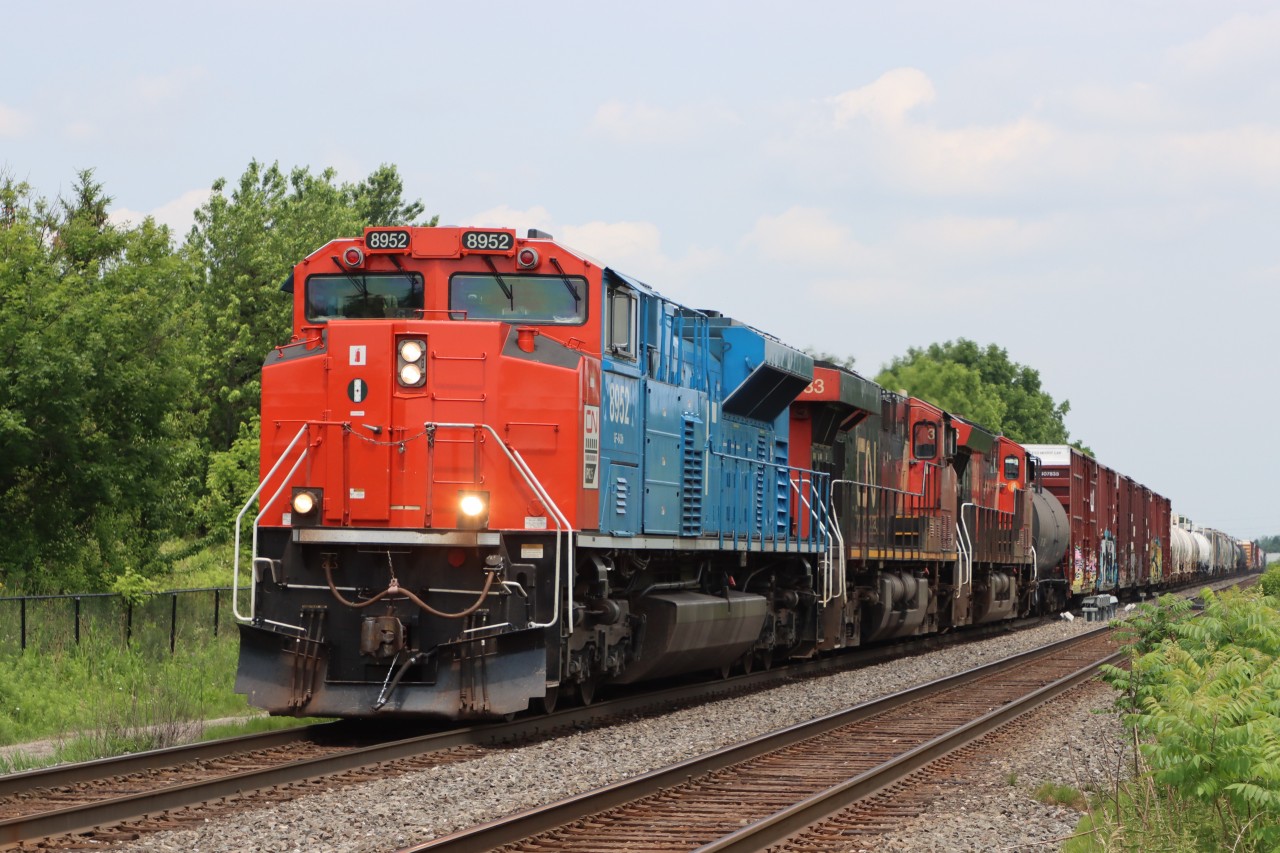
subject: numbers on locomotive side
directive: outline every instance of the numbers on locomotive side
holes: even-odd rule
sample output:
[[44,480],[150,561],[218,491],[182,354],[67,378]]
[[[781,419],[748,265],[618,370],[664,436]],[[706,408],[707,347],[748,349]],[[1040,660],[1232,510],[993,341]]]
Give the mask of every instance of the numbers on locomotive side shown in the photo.
[[512,250],[514,243],[514,237],[510,232],[492,231],[467,231],[462,236],[462,245],[464,249],[471,251],[505,252]]
[[368,233],[366,239],[367,248],[375,250],[409,249],[410,235],[408,231],[400,230],[391,231],[373,231]]
[[806,387],[802,393],[809,394],[820,394],[825,393],[825,384],[823,378],[816,378]]

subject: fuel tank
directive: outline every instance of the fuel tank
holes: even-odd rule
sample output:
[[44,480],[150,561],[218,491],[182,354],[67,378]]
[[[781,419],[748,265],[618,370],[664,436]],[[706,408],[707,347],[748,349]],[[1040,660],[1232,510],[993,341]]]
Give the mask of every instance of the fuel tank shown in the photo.
[[1067,550],[1070,538],[1069,520],[1065,509],[1056,497],[1046,492],[1032,491],[1033,516],[1032,527],[1033,540],[1036,551],[1036,575],[1038,579],[1049,577],[1061,561]]
[[632,604],[632,612],[645,614],[644,634],[638,658],[612,682],[631,683],[651,678],[717,668],[735,662],[752,648],[760,636],[768,608],[765,597],[731,590],[726,596],[683,591],[643,596]]

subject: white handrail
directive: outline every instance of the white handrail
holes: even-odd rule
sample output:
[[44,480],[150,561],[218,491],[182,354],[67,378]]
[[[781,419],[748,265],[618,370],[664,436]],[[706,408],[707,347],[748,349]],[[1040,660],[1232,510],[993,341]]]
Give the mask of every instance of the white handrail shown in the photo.
[[555,566],[553,584],[553,590],[557,590],[553,603],[553,612],[550,620],[544,623],[530,623],[529,628],[543,628],[555,625],[560,619],[560,605],[561,539],[562,533],[566,538],[567,561],[571,569],[566,573],[565,594],[571,596],[573,574],[572,567],[575,558],[574,531],[572,525],[547,492],[518,451],[503,441],[494,428],[488,424],[468,423],[426,423],[428,429],[437,428],[481,429],[490,433],[539,499],[552,512],[556,527]]
[[[788,478],[789,483],[808,512],[811,519],[827,538],[828,543],[824,571],[825,588],[822,601],[824,605],[837,598],[843,599],[846,594],[844,580],[845,559],[843,538],[834,511],[834,501],[830,502],[829,511],[833,522],[830,529],[804,495],[796,479]],[[839,594],[827,594],[836,587],[836,575],[840,578]],[[834,546],[830,543],[836,543],[834,548],[839,558],[833,561],[830,556]],[[819,503],[824,510],[828,509],[828,505]],[[839,569],[835,570],[838,563]]]
[[[481,430],[490,434],[530,488],[551,514],[556,527],[553,611],[549,622],[530,622],[529,628],[542,628],[551,627],[561,621],[561,575],[562,553],[566,556],[568,565],[572,567],[575,556],[574,530],[572,525],[516,449],[508,445],[491,425],[475,423],[426,423],[428,429],[448,428]],[[244,516],[311,426],[304,424],[251,495],[237,516],[234,541],[233,576],[233,614],[238,621],[251,622],[256,611],[256,584],[250,583],[250,601],[248,615],[239,612],[238,600],[241,540],[241,527]],[[254,520],[252,537],[251,562],[257,558],[259,522],[278,498],[308,455],[308,450],[304,448],[274,494],[264,503]],[[564,595],[571,596],[572,570],[565,572]],[[298,626],[280,624],[284,627],[301,630]]]
[[[240,613],[238,605],[238,588],[242,521],[245,514],[304,434],[308,432],[310,424],[304,424],[251,495],[236,517],[234,536],[233,569],[233,617],[240,622],[251,622],[256,606],[256,584],[250,582],[250,611],[248,616]],[[258,522],[267,508],[273,503],[307,455],[305,448],[281,485],[255,518],[252,537],[251,568],[257,556]]]
[[968,559],[962,562],[962,571],[961,586],[971,585],[972,581],[973,547],[964,515],[964,509],[975,506],[971,501],[961,504],[959,515],[960,521],[960,528],[962,532],[964,545],[963,552]]

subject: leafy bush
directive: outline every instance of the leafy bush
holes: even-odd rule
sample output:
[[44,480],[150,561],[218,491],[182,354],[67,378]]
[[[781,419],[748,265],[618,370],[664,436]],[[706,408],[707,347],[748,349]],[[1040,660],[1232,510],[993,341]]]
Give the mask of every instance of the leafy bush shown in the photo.
[[1280,844],[1280,619],[1275,600],[1253,593],[1228,592],[1218,596],[1207,590],[1202,595],[1205,605],[1201,618],[1188,619],[1182,606],[1163,598],[1158,608],[1140,611],[1130,651],[1130,671],[1108,666],[1103,677],[1120,691],[1126,720],[1142,739],[1141,754],[1149,766],[1150,779],[1177,800],[1204,807],[1214,819],[1193,828],[1202,849],[1273,850]]
[[1276,564],[1266,570],[1261,576],[1258,583],[1265,595],[1276,598],[1280,598],[1280,564]]

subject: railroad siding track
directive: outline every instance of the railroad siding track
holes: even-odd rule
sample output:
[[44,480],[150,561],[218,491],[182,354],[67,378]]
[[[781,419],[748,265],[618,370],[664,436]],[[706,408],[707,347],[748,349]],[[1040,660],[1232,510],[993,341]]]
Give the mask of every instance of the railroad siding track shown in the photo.
[[1063,688],[1063,678],[1082,680],[1099,660],[1117,653],[1109,628],[911,690],[805,725],[797,726],[541,809],[410,848],[415,851],[592,851],[629,848],[649,851],[758,850],[913,771],[955,748],[950,739],[959,730],[976,737],[1028,709],[1017,702],[1032,693],[1047,698]]

